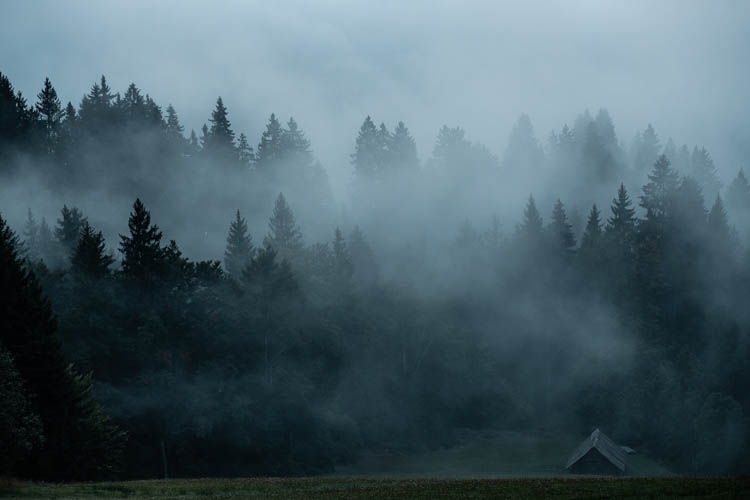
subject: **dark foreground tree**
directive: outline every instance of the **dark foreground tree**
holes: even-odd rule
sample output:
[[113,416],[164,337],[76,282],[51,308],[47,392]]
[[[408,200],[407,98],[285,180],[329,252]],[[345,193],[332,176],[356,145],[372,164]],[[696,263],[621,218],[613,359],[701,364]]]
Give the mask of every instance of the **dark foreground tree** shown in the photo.
[[17,476],[53,480],[88,480],[110,476],[115,473],[124,446],[125,436],[103,412],[91,394],[92,382],[91,376],[80,376],[63,358],[56,335],[56,321],[33,273],[25,269],[18,255],[18,239],[0,216],[0,342],[13,358],[15,367],[28,390],[33,411],[40,416],[45,440],[44,445],[33,450],[27,458],[15,465],[12,473]]
[[104,239],[102,232],[95,232],[88,222],[89,221],[85,221],[82,228],[80,237],[71,257],[71,263],[72,271],[82,277],[99,278],[106,276],[109,272],[109,266],[115,261],[114,257],[106,253]]
[[164,260],[164,251],[160,246],[162,234],[158,227],[151,224],[150,214],[141,201],[136,198],[128,223],[130,237],[121,235],[120,251],[123,255],[122,267],[124,276],[139,279],[152,278],[157,275],[163,270]]

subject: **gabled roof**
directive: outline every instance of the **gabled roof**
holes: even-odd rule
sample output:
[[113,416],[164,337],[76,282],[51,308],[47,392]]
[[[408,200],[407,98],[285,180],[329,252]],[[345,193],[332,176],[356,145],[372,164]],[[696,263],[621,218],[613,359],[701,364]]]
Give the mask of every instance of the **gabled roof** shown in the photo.
[[593,431],[591,435],[580,444],[569,458],[566,467],[568,469],[584,456],[592,449],[595,449],[618,469],[624,472],[626,467],[626,459],[622,450],[609,438],[605,435],[598,428]]

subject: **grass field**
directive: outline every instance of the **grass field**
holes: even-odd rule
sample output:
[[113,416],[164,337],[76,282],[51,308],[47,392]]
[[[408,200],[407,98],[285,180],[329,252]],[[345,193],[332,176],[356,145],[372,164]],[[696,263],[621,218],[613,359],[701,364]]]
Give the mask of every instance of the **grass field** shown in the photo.
[[682,478],[673,476],[667,469],[643,454],[629,456],[629,475],[642,477],[611,478],[573,477],[561,471],[568,455],[578,441],[574,437],[536,436],[503,432],[466,432],[454,447],[405,455],[397,452],[364,455],[355,464],[339,467],[334,475],[311,478],[283,478],[160,480],[58,485],[21,482],[0,483],[0,498],[90,499],[97,498],[157,498],[162,499],[217,498],[381,499],[394,498],[507,498],[512,499],[559,498],[563,499],[650,498],[750,498],[750,478]]
[[171,499],[208,498],[222,499],[232,498],[365,499],[408,498],[423,499],[446,498],[568,499],[645,498],[693,498],[736,499],[747,498],[750,493],[750,478],[560,478],[448,480],[444,479],[387,479],[326,477],[321,478],[273,479],[217,479],[163,480],[61,485],[20,483],[12,483],[0,488],[0,498],[86,499],[101,498],[124,498],[135,499],[148,498]]

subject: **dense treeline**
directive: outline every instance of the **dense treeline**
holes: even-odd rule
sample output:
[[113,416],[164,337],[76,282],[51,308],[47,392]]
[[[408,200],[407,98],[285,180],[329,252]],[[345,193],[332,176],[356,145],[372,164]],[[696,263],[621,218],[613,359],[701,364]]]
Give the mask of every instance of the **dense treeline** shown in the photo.
[[[742,170],[724,191],[707,150],[661,144],[650,125],[625,149],[607,112],[584,113],[541,146],[526,115],[517,121],[502,159],[467,139],[462,128],[441,127],[430,159],[420,163],[414,139],[401,121],[392,131],[366,117],[353,143],[350,212],[336,212],[324,168],[314,159],[309,142],[293,118],[283,125],[273,114],[255,150],[243,133],[236,137],[221,98],[200,135],[186,137],[173,108],[162,109],[132,84],[122,96],[112,93],[103,76],[76,107],[63,107],[48,79],[32,107],[0,74],[0,177],[9,183],[37,177],[73,204],[100,190],[136,199],[115,253],[90,213],[66,204],[52,227],[31,208],[18,236],[0,218],[0,280],[3,314],[0,338],[0,431],[8,449],[2,472],[41,478],[93,478],[118,472],[125,477],[323,473],[367,450],[412,450],[452,444],[458,429],[502,428],[522,431],[584,434],[594,426],[685,473],[747,473],[750,357],[750,321],[744,305],[750,289],[750,270],[746,243],[750,188]],[[190,260],[155,222],[183,227],[182,234],[221,232],[222,260]],[[522,219],[513,220],[494,199],[511,191],[527,193]],[[161,206],[167,222],[153,220],[150,199]],[[267,231],[253,232],[250,219],[267,218]],[[501,217],[516,224],[512,231],[501,231]],[[219,224],[205,213],[209,208],[223,217]],[[538,207],[551,207],[547,223]],[[475,228],[494,212],[485,230]]]

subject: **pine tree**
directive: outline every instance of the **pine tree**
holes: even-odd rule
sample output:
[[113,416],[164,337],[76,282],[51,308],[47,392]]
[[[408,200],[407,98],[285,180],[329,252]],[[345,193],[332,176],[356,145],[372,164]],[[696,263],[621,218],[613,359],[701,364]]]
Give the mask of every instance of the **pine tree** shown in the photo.
[[122,266],[123,274],[128,277],[139,279],[149,279],[161,274],[164,266],[164,251],[160,245],[162,234],[157,225],[151,225],[151,215],[140,200],[136,198],[128,223],[130,237],[121,235],[120,251],[123,255]]
[[178,116],[175,110],[170,103],[167,108],[167,115],[166,128],[165,130],[168,142],[173,149],[181,153],[185,146],[185,140],[183,135],[184,127],[180,124]]
[[337,276],[342,279],[347,279],[351,277],[353,270],[351,259],[341,231],[337,226],[334,233],[333,250],[333,254],[335,271]]
[[115,258],[105,252],[105,244],[103,235],[101,231],[95,232],[88,222],[89,221],[85,221],[80,232],[80,237],[71,257],[71,271],[80,277],[91,278],[103,278],[109,274],[109,266],[114,262]]
[[381,167],[380,162],[382,155],[381,138],[377,128],[371,118],[367,116],[359,130],[355,145],[355,151],[351,156],[351,161],[358,177],[371,179],[379,175]]
[[27,218],[23,232],[23,248],[26,254],[26,258],[32,261],[36,261],[40,259],[39,252],[39,226],[36,221],[30,208],[27,209]]
[[709,231],[715,244],[729,246],[728,244],[732,238],[732,229],[730,225],[725,207],[720,195],[717,195],[714,203],[708,215],[708,225]]
[[512,130],[509,138],[507,147],[502,162],[502,166],[509,171],[513,170],[518,171],[532,171],[541,167],[544,160],[544,154],[535,136],[533,127],[530,119],[527,114],[522,114],[517,121]]
[[293,118],[289,118],[286,129],[283,129],[280,141],[281,145],[281,156],[303,167],[308,167],[312,162],[312,155],[310,147],[310,141],[306,138],[304,133]]
[[235,220],[231,222],[224,257],[225,268],[227,273],[235,277],[239,277],[242,271],[250,261],[253,255],[253,248],[251,236],[248,233],[248,227],[245,219],[241,216],[238,208]]
[[522,223],[519,227],[519,231],[526,239],[528,243],[538,242],[542,234],[543,222],[532,195],[530,195],[527,202]]
[[41,447],[44,442],[43,430],[41,420],[31,404],[31,398],[23,380],[14,365],[12,356],[0,342],[0,476],[9,477],[14,472],[17,464],[27,458],[34,449]]
[[351,259],[353,271],[352,280],[363,287],[369,287],[377,283],[379,276],[379,272],[373,251],[367,242],[359,226],[355,226],[350,235],[348,248]]
[[296,293],[298,285],[286,258],[280,264],[277,260],[277,251],[272,247],[267,245],[257,251],[255,255],[247,264],[242,272],[242,280],[247,284],[252,285],[252,289],[258,294],[258,298],[267,305],[284,296]]
[[271,166],[282,158],[282,139],[284,132],[280,123],[274,114],[272,113],[267,124],[257,148],[256,159],[256,168],[262,172],[270,173]]
[[691,155],[690,168],[690,176],[695,179],[705,195],[710,199],[715,197],[719,192],[721,188],[721,184],[717,173],[716,168],[710,155],[705,148],[699,148],[695,147]]
[[742,168],[741,168],[733,181],[728,188],[726,195],[729,208],[734,211],[738,212],[742,212],[750,210],[750,186]]
[[408,129],[402,121],[399,121],[390,139],[390,157],[391,167],[397,171],[406,172],[414,172],[419,166],[415,141],[410,134]]
[[629,251],[634,239],[636,223],[635,210],[622,182],[618,190],[617,198],[613,199],[611,210],[612,215],[607,221],[605,231],[607,235],[616,247]]
[[644,171],[652,166],[657,161],[661,148],[657,134],[650,123],[647,128],[636,136],[633,147],[633,157],[634,169],[639,172]]
[[48,155],[52,155],[56,153],[59,137],[59,131],[63,115],[62,105],[53,86],[48,78],[45,78],[44,87],[37,96],[36,109],[40,117],[43,131],[42,136],[44,150]]
[[210,133],[208,128],[206,124],[204,123],[201,129],[202,134],[200,139],[200,143],[201,153],[205,153],[210,150],[206,149],[210,147]]
[[254,155],[253,148],[249,146],[248,142],[247,137],[244,133],[241,133],[238,140],[238,144],[237,149],[238,153],[238,157],[240,164],[243,169],[249,169],[251,165],[254,160]]
[[296,224],[295,218],[282,193],[280,193],[276,200],[272,216],[269,220],[269,233],[267,237],[268,243],[275,249],[283,254],[300,250],[302,246],[302,236],[300,231]]
[[586,225],[581,242],[581,249],[583,252],[595,250],[600,247],[603,233],[602,228],[602,224],[600,216],[600,212],[595,204],[593,204]]
[[69,209],[65,204],[61,210],[62,219],[57,219],[57,226],[54,232],[56,238],[63,248],[68,255],[77,244],[82,226],[87,220],[79,209],[75,207]]
[[123,450],[125,436],[111,422],[94,400],[91,393],[92,383],[90,376],[82,377],[70,365],[66,367],[56,335],[56,322],[49,303],[45,297],[33,273],[27,270],[18,255],[18,239],[0,216],[0,342],[14,359],[14,365],[29,391],[34,411],[40,416],[45,436],[44,446],[32,451],[31,457],[18,465],[12,475],[50,480],[89,480],[108,476],[113,473]]
[[195,156],[200,153],[201,149],[201,145],[195,132],[192,128],[191,130],[190,137],[188,143],[188,151],[191,156]]
[[224,160],[234,160],[238,157],[234,142],[235,136],[228,118],[228,113],[221,97],[217,99],[215,110],[212,113],[210,120],[211,126],[206,135],[205,142],[203,146],[204,152]]
[[563,203],[558,199],[555,204],[553,210],[551,223],[549,229],[551,233],[554,244],[563,256],[572,253],[576,244],[571,225],[569,224]]
[[678,173],[671,168],[669,160],[662,154],[655,163],[652,171],[648,176],[649,182],[643,186],[643,194],[640,198],[640,204],[646,211],[646,219],[649,224],[656,223],[663,229],[663,225],[666,221],[667,217],[671,215],[672,207],[674,201],[679,179]]

